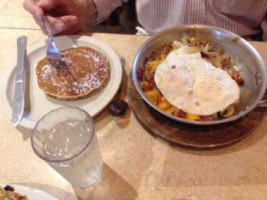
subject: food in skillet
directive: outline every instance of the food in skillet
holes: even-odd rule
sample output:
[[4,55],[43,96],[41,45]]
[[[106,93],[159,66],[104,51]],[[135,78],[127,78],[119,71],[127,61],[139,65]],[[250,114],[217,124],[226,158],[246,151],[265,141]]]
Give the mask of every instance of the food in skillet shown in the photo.
[[142,89],[149,100],[161,110],[178,117],[196,121],[209,121],[232,116],[240,110],[240,87],[243,83],[243,80],[235,66],[237,61],[225,53],[223,48],[213,46],[209,41],[193,38],[183,37],[181,42],[175,41],[153,52],[151,56],[146,60],[143,67],[139,68],[138,77]]
[[0,186],[0,200],[27,200],[29,199],[25,196],[17,193],[14,188],[8,185],[7,186],[3,188],[3,187]]
[[47,94],[53,97],[64,100],[73,100],[81,98],[87,96],[93,92],[101,90],[105,85],[109,79],[110,67],[109,63],[106,57],[101,53],[89,47],[82,46],[72,49],[66,50],[63,54],[63,58],[69,70],[65,70],[56,68],[50,65],[47,58],[42,59],[38,64],[36,70],[38,81],[39,87]]

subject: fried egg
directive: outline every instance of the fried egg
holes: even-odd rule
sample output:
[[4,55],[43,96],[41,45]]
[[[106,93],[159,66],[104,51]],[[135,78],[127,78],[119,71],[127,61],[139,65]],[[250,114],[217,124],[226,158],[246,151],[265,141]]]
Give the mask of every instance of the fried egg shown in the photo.
[[203,115],[211,115],[224,110],[230,105],[238,101],[240,97],[240,89],[236,82],[231,77],[228,73],[220,68],[217,68],[201,57],[199,52],[195,53],[191,47],[183,46],[169,53],[169,54],[166,58],[157,68],[155,72],[154,80],[157,87],[170,104],[190,114]]

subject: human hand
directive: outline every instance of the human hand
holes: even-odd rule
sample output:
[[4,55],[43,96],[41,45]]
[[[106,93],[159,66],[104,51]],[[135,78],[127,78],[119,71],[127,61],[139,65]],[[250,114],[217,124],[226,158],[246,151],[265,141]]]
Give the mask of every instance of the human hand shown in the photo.
[[92,12],[92,20],[95,20],[96,16],[96,9],[93,0],[85,0],[84,2],[88,1],[86,5],[80,3],[76,3],[79,1],[69,0],[39,0],[36,4],[34,0],[24,0],[23,5],[25,9],[31,13],[36,22],[41,28],[44,33],[46,33],[45,28],[43,21],[44,13],[46,13],[49,22],[52,30],[53,34],[74,34],[81,31],[82,26],[84,18],[83,13],[86,12]]

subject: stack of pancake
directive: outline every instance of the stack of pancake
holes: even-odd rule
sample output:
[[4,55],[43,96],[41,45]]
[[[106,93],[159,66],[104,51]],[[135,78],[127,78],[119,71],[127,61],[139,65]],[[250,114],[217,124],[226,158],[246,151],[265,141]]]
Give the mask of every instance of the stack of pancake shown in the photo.
[[73,100],[85,97],[100,90],[105,86],[109,78],[110,70],[110,65],[106,57],[101,53],[89,47],[82,46],[76,48],[67,50],[62,53],[63,59],[67,66],[67,70],[57,68],[49,64],[48,60],[49,59],[45,58],[38,63],[36,70],[37,77],[39,86],[47,95],[63,100]]

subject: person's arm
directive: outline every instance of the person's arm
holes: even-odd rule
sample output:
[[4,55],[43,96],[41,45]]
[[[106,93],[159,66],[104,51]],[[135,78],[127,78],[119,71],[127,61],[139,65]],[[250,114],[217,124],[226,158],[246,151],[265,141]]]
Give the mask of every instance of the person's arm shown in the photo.
[[129,1],[127,0],[94,0],[95,6],[96,4],[97,12],[97,16],[96,23],[99,23],[103,21],[109,17],[109,16],[116,8],[121,6],[123,2],[124,3]]
[[129,0],[38,0],[36,4],[34,0],[24,0],[23,4],[25,9],[30,12],[38,25],[39,25],[45,34],[45,30],[43,20],[44,12],[48,13],[48,19],[50,23],[52,30],[53,34],[74,34],[80,31],[83,26],[88,26],[96,24],[106,19],[114,9],[122,5],[123,2],[127,2]]
[[85,23],[84,20],[86,20],[86,24],[92,25],[96,22],[97,12],[96,7],[93,0],[37,0],[39,1],[33,0],[24,0],[23,5],[26,10],[31,13],[33,17],[36,22],[40,27],[45,34],[46,32],[43,21],[44,14],[46,13],[49,22],[53,33],[56,34],[74,34],[81,31],[82,27]]

